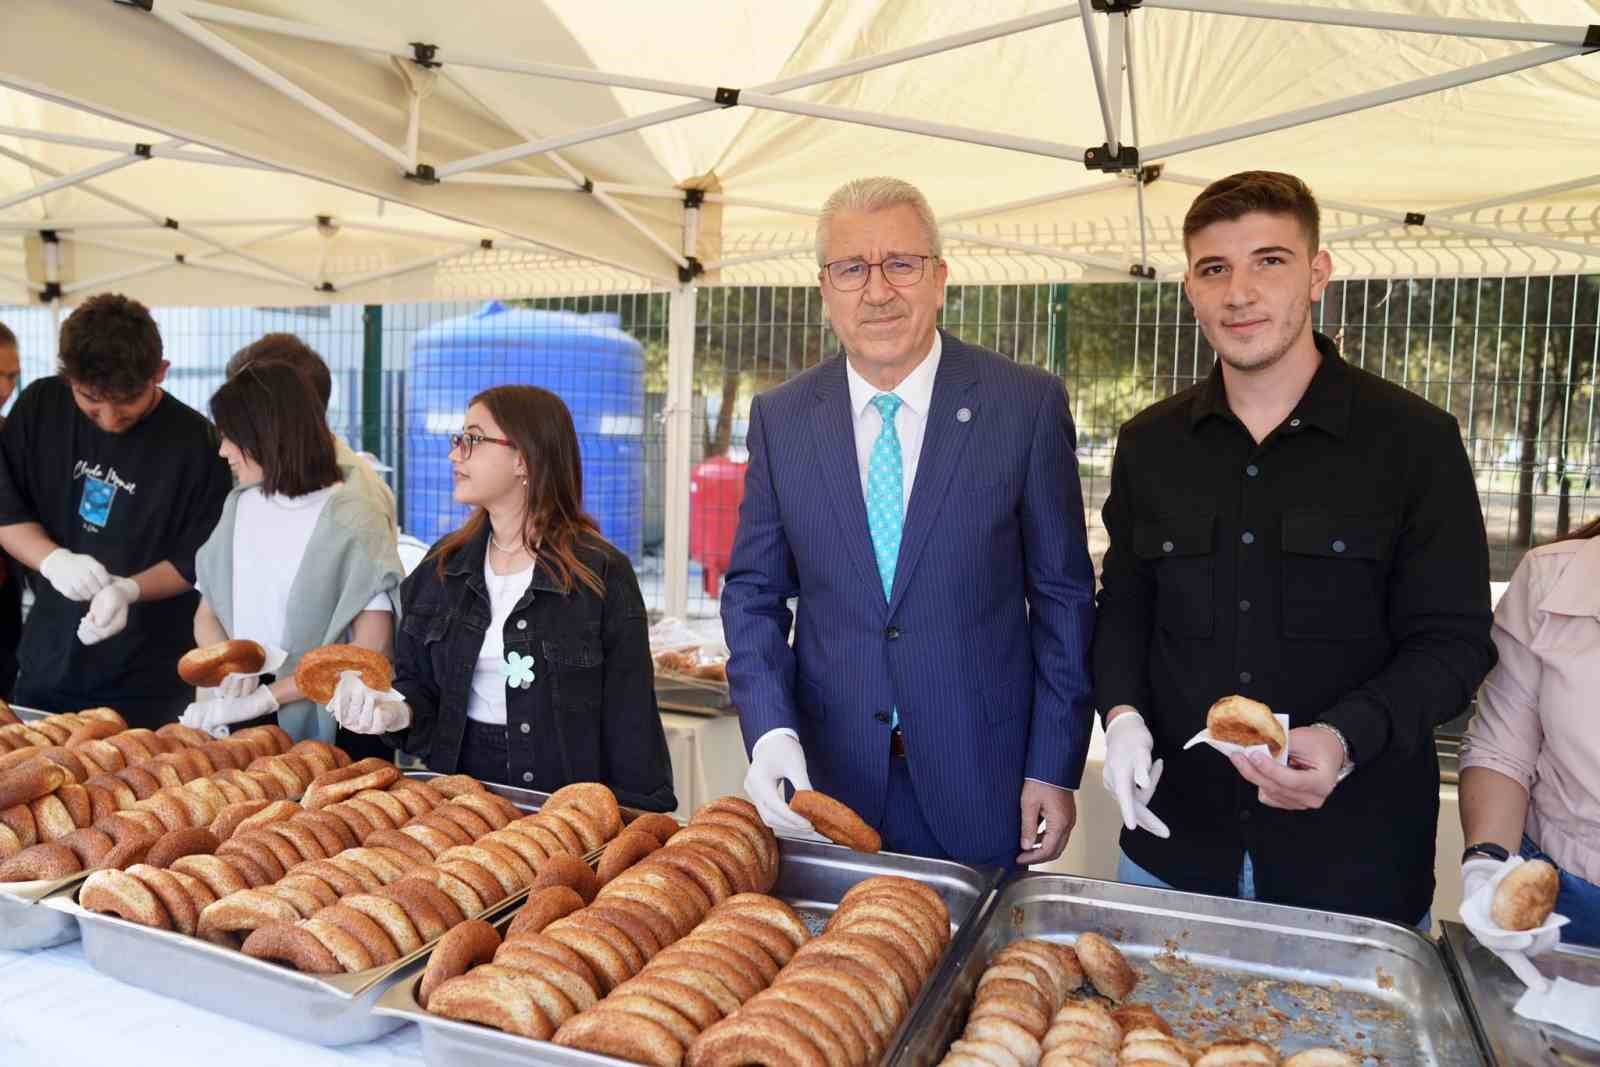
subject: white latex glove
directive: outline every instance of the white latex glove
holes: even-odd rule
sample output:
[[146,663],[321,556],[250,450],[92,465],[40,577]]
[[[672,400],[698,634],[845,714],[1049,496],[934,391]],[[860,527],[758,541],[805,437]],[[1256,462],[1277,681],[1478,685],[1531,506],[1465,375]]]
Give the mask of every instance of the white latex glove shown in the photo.
[[[1493,896],[1501,881],[1526,860],[1515,854],[1503,863],[1490,860],[1470,860],[1463,866],[1464,892],[1460,918],[1476,939],[1497,956],[1532,990],[1548,989],[1549,981],[1540,974],[1528,958],[1552,951],[1560,942],[1559,916],[1553,915],[1545,927],[1535,931],[1508,931],[1492,921],[1491,910]],[[1474,889],[1467,890],[1467,869],[1479,862],[1487,862],[1492,869],[1486,872],[1479,868],[1472,872]]]
[[1502,862],[1484,855],[1474,855],[1463,863],[1461,872],[1462,880],[1462,900],[1464,901],[1474,896],[1503,866]]
[[39,567],[40,574],[65,598],[76,601],[89,601],[112,581],[112,577],[103,565],[91,556],[72,552],[64,548],[58,548],[44,558]]
[[371,735],[399,731],[409,726],[412,718],[411,710],[405,702],[393,700],[386,692],[373,690],[362,682],[358,671],[344,671],[327,706],[329,711],[340,725],[352,732]]
[[242,697],[254,692],[260,685],[260,676],[256,674],[229,673],[213,691],[220,697],[227,698]]
[[190,704],[179,719],[180,724],[207,731],[218,737],[227,736],[230,725],[265,715],[278,710],[279,704],[269,687],[262,686],[242,697],[214,699]]
[[804,750],[797,738],[787,730],[777,729],[768,732],[758,739],[752,750],[751,765],[744,781],[744,790],[762,818],[775,832],[787,836],[817,835],[812,824],[788,806],[784,798],[781,782],[786,779],[796,790],[811,789]]
[[120,633],[127,625],[129,606],[140,598],[139,585],[130,578],[114,578],[111,583],[99,591],[92,599],[88,610],[78,626],[78,638],[86,647]]
[[1125,711],[1114,718],[1106,728],[1106,753],[1102,774],[1102,784],[1117,800],[1125,828],[1130,831],[1140,827],[1160,838],[1170,838],[1170,829],[1147,808],[1165,768],[1161,760],[1151,761],[1154,740],[1141,715],[1135,711]]

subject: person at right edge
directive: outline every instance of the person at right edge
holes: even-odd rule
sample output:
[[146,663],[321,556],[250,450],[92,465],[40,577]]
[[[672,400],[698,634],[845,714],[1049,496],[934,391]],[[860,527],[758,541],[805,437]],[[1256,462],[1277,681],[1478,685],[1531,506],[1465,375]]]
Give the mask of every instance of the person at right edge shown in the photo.
[[[1319,247],[1319,207],[1306,183],[1286,173],[1251,171],[1220,179],[1200,193],[1185,217],[1186,293],[1217,360],[1206,380],[1139,413],[1120,430],[1103,520],[1109,536],[1093,650],[1096,702],[1107,723],[1106,787],[1117,797],[1124,824],[1118,878],[1126,882],[1351,913],[1422,927],[1430,921],[1440,784],[1432,730],[1464,709],[1493,663],[1486,535],[1474,479],[1455,419],[1418,396],[1345,362],[1330,339],[1312,330],[1310,314],[1330,280],[1331,257]],[[1213,701],[1240,693],[1290,717],[1289,764],[1181,746],[1204,725]]]

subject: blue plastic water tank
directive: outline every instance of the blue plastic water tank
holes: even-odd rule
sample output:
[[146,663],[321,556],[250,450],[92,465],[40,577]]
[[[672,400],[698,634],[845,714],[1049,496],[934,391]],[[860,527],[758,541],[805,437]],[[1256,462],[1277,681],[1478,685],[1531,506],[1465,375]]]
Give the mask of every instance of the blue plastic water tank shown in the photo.
[[585,506],[607,539],[637,562],[642,544],[644,389],[642,345],[620,329],[620,316],[509,308],[496,301],[467,316],[438,323],[415,335],[409,367],[406,410],[405,525],[407,532],[430,544],[463,522],[469,510],[453,502],[448,434],[461,429],[470,398],[487,388],[508,384],[538,385],[559,395],[573,413],[583,464]]

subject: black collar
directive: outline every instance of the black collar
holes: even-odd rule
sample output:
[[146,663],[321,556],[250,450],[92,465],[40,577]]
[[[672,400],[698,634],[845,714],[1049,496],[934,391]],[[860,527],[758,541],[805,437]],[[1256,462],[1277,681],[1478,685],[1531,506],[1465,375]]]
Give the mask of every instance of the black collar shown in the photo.
[[[1314,425],[1336,437],[1343,438],[1348,430],[1354,383],[1351,368],[1343,359],[1333,341],[1324,335],[1314,332],[1313,339],[1322,358],[1318,368],[1285,426],[1296,429]],[[1228,403],[1220,364],[1218,360],[1190,405],[1189,424],[1192,431],[1211,415],[1237,421]]]

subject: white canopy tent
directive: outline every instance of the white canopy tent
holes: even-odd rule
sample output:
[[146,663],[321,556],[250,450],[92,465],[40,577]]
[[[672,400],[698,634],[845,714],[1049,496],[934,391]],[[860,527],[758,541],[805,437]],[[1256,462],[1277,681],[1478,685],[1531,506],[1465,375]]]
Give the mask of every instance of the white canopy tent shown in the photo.
[[[942,216],[952,279],[969,284],[1174,277],[1182,274],[1181,216],[1200,185],[1251,166],[1290,170],[1307,179],[1324,203],[1324,236],[1343,276],[1526,274],[1600,269],[1600,59],[1600,3],[1568,0],[1325,0],[1317,5],[1246,0],[1001,0],[973,5],[926,0],[679,1],[476,0],[461,5],[389,0],[4,0],[1,16],[0,300],[80,297],[110,285],[157,303],[284,304],[673,289],[666,500],[686,503],[694,285],[811,284],[814,209],[846,177],[891,172],[920,184]],[[681,606],[687,518],[683,508],[667,516],[668,610]]]

